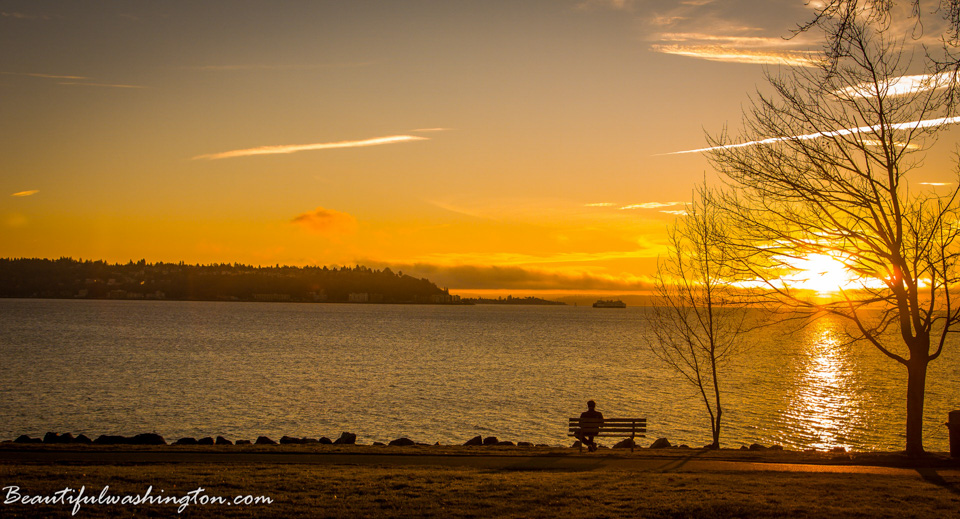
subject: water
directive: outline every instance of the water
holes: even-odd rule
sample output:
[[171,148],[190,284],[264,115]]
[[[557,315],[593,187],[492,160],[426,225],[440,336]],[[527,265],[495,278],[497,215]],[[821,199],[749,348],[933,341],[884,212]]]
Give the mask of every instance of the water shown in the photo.
[[[283,436],[336,437],[343,431],[356,432],[361,442],[386,441],[405,436],[421,442],[459,444],[476,435],[566,446],[565,419],[581,412],[591,398],[607,416],[647,416],[650,436],[699,446],[710,442],[709,420],[696,391],[644,349],[644,309],[606,310],[580,307],[438,306],[52,300],[0,300],[0,440],[50,431],[94,435],[156,432],[168,439],[222,435],[234,439]],[[785,335],[782,330],[751,338],[748,351],[727,367],[722,389],[726,404],[722,444],[778,443],[791,448],[828,448],[840,446],[856,450],[903,450],[905,370],[869,345],[842,345],[842,322],[824,320]],[[947,451],[946,412],[960,407],[960,349],[952,344],[942,357],[931,364],[926,405],[925,445],[928,450]]]

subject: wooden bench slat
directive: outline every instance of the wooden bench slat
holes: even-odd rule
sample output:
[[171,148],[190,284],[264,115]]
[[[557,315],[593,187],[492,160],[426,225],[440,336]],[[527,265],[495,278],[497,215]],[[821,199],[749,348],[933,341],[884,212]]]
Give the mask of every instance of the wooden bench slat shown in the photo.
[[[601,427],[595,429],[602,432],[616,432],[621,433],[642,432],[646,433],[646,428],[605,428]],[[569,428],[568,431],[571,432],[577,432],[581,430],[581,428]]]

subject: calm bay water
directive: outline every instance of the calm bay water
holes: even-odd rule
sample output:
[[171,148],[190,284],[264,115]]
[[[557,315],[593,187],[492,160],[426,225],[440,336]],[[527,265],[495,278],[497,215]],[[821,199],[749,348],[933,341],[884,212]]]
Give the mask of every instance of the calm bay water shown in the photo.
[[[0,300],[0,440],[52,431],[94,435],[157,432],[167,438],[217,436],[239,439],[285,435],[335,438],[342,430],[356,433],[363,444],[406,436],[421,442],[461,443],[476,435],[566,446],[565,419],[579,414],[589,398],[608,416],[647,416],[649,441],[658,436],[696,447],[710,442],[709,422],[696,392],[644,349],[644,308],[598,309],[580,307],[436,306],[52,300]],[[844,447],[857,450],[902,450],[906,372],[867,344],[843,345],[839,321],[821,320],[796,332],[770,331],[751,339],[749,352],[726,368],[723,444],[778,443],[791,448]],[[928,450],[947,451],[946,412],[960,408],[960,347],[953,343],[929,371],[924,444]]]

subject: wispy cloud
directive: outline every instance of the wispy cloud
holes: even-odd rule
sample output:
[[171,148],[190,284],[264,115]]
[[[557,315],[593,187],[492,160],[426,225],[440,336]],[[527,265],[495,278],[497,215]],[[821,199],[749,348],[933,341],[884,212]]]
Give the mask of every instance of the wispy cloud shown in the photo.
[[654,44],[650,48],[657,52],[721,62],[727,62],[747,64],[762,64],[813,67],[819,64],[818,53],[811,51],[791,51],[757,50],[710,45],[694,45]]
[[953,183],[935,182],[921,182],[918,184],[923,185],[933,186],[936,187],[940,187],[953,185]]
[[583,205],[586,207],[612,207],[617,205],[619,205],[611,202],[602,202],[598,203],[589,203]]
[[876,83],[865,83],[845,88],[837,91],[836,95],[859,97],[876,97],[878,93],[889,96],[900,96],[914,94],[947,87],[957,82],[959,78],[953,73],[945,73],[902,76]]
[[23,191],[14,193],[9,196],[18,197],[24,197],[31,196],[39,192],[39,190],[26,190],[28,191]]
[[218,65],[200,65],[187,68],[193,70],[219,72],[244,71],[302,71],[332,69],[339,69],[360,68],[370,66],[375,64],[375,62],[370,61],[368,62],[330,63],[322,64],[240,64]]
[[81,86],[104,87],[116,88],[139,89],[147,87],[138,85],[107,83],[92,82],[90,77],[74,75],[62,75],[38,73],[31,73],[9,72],[3,71],[0,74],[5,75],[27,77],[46,79],[63,80],[70,80],[68,81],[58,81],[56,84],[70,86]]
[[209,154],[199,155],[192,158],[196,160],[201,159],[212,160],[259,155],[287,154],[305,151],[365,147],[425,140],[430,140],[425,137],[406,135],[399,135],[362,140],[294,145],[282,145],[266,146]]
[[685,210],[662,210],[659,212],[664,213],[676,215],[683,216],[687,215],[687,211]]
[[[776,137],[742,143],[664,153],[659,155],[670,155],[707,152],[720,149],[730,149],[781,142],[792,140],[809,140],[818,138],[877,132],[881,129],[880,125],[843,129],[832,131],[785,137]],[[960,117],[942,118],[907,122],[888,125],[887,128],[891,130],[908,130],[933,127],[960,123]]]
[[353,232],[356,228],[356,219],[349,214],[321,207],[317,207],[316,209],[299,214],[290,221],[292,223],[313,232],[329,235],[332,234],[343,234]]
[[36,73],[29,73],[7,72],[0,72],[0,74],[7,75],[20,76],[41,78],[56,79],[82,80],[86,80],[91,79],[83,76],[69,75],[59,75]]
[[678,205],[683,205],[685,202],[646,202],[648,203],[634,204],[620,207],[621,210],[648,209],[656,209],[666,207],[670,207]]
[[138,89],[147,88],[147,87],[138,85],[120,84],[101,83],[79,82],[58,82],[59,85],[72,85],[81,86],[102,87],[115,88],[134,89]]

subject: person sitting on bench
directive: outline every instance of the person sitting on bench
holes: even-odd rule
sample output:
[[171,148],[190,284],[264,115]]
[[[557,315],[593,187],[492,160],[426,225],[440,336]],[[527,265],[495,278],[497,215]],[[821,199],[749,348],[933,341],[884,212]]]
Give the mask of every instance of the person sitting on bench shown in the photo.
[[588,452],[593,452],[597,450],[597,446],[593,439],[599,432],[599,428],[603,423],[603,414],[595,410],[596,404],[593,400],[587,401],[588,410],[580,414],[580,428],[575,437],[588,447]]

